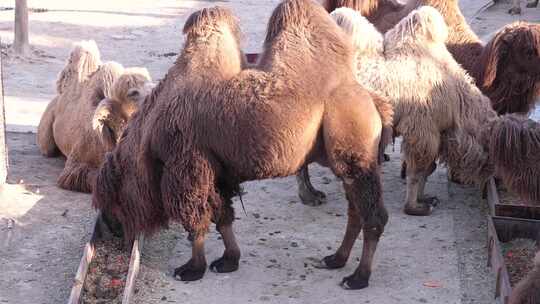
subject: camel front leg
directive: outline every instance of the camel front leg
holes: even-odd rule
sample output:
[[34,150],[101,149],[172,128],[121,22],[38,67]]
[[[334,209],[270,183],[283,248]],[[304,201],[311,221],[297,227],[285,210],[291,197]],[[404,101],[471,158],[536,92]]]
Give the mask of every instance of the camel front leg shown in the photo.
[[512,4],[512,8],[509,9],[508,13],[512,15],[521,14],[520,1],[521,0],[513,0]]
[[427,181],[427,177],[429,174],[427,170],[419,170],[408,164],[407,169],[407,175],[406,202],[404,212],[409,215],[420,216],[426,216],[431,214],[434,206],[438,201],[436,197],[426,197],[424,193],[425,185]]
[[207,265],[205,255],[204,243],[206,235],[206,233],[199,232],[191,235],[192,241],[192,257],[188,262],[174,270],[174,276],[177,280],[186,281],[193,281],[201,279],[204,275],[206,270]]
[[318,206],[322,204],[326,203],[326,195],[321,191],[316,190],[311,183],[308,169],[308,165],[304,165],[299,171],[296,176],[298,187],[298,193],[301,200],[303,204],[310,206]]
[[223,213],[216,225],[218,231],[222,237],[225,248],[222,257],[214,261],[210,265],[210,270],[219,273],[226,273],[238,270],[241,253],[235,237],[232,224],[234,220],[234,211],[231,205],[232,203],[228,198],[225,204]]

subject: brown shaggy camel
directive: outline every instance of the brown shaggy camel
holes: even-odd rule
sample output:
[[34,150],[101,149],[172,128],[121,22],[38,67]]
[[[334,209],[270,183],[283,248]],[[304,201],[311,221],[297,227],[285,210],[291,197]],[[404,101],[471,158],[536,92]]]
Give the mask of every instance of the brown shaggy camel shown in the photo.
[[537,252],[535,259],[535,266],[531,272],[517,284],[514,288],[508,304],[540,304],[540,252]]
[[[499,114],[510,113],[528,113],[534,106],[535,101],[540,95],[540,24],[517,22],[510,24],[500,30],[485,46],[468,25],[458,6],[458,0],[411,0],[405,5],[397,3],[391,0],[325,0],[324,5],[329,13],[340,7],[348,7],[358,11],[376,26],[378,30],[384,33],[400,21],[412,10],[423,5],[433,6],[440,11],[449,27],[449,32],[446,42],[448,49],[458,63],[462,65],[476,81],[476,85],[490,98],[492,106]],[[307,205],[318,205],[325,202],[325,194],[315,189],[311,184],[307,167],[301,170],[297,176],[299,188],[299,195],[303,203]],[[401,175],[405,179],[406,171],[406,166],[404,162]],[[461,181],[450,171],[450,176],[453,181]],[[431,166],[431,171],[435,170],[436,166],[434,162]]]
[[209,265],[216,272],[234,272],[239,266],[240,251],[231,227],[234,219],[231,197],[239,193],[240,182],[292,175],[304,164],[316,161],[328,165],[343,182],[349,204],[347,229],[342,244],[336,253],[323,259],[321,265],[327,268],[343,268],[360,231],[364,232],[362,258],[356,271],[342,281],[343,288],[358,289],[368,286],[374,254],[388,217],[382,200],[378,156],[381,143],[382,119],[372,96],[356,82],[353,71],[353,49],[349,40],[321,6],[308,0],[289,0],[279,4],[270,18],[262,56],[256,68],[243,70],[244,56],[239,47],[240,34],[237,20],[230,11],[219,7],[204,9],[191,15],[184,26],[185,46],[174,65],[145,102],[142,110],[135,116],[114,151],[108,154],[98,176],[93,196],[93,205],[100,209],[105,222],[120,225],[127,240],[139,233],[151,233],[173,221],[179,221],[189,233],[192,241],[192,257],[187,263],[175,270],[175,277],[185,281],[197,280],[203,277],[207,265],[204,250],[204,240],[212,221],[223,238],[225,249],[223,256]]
[[518,195],[523,199],[535,204],[540,204],[540,123],[522,116],[514,114],[508,114],[492,122],[483,131],[484,145],[488,147],[491,159],[495,166],[495,170],[496,176],[500,178],[504,185]]
[[66,65],[60,74],[57,83],[57,95],[49,104],[42,116],[38,129],[37,142],[42,154],[49,157],[55,156],[60,153],[67,158],[64,170],[58,180],[58,185],[65,189],[86,192],[91,192],[97,171],[107,151],[111,151],[133,112],[137,110],[144,97],[150,92],[150,78],[146,69],[138,68],[131,68],[125,69],[119,64],[112,62],[101,64],[98,48],[93,41],[78,43],[72,51]]

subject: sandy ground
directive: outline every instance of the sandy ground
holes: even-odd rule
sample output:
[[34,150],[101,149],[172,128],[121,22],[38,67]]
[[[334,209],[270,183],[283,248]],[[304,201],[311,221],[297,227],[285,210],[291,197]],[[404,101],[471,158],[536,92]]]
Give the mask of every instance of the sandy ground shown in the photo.
[[[179,229],[172,229],[148,239],[144,249],[141,276],[137,286],[136,303],[247,303],[350,303],[492,303],[494,285],[486,268],[486,235],[484,202],[476,189],[447,183],[445,169],[439,168],[430,180],[428,192],[439,196],[442,204],[431,218],[406,217],[401,211],[405,187],[399,177],[398,145],[390,163],[384,165],[384,198],[392,217],[379,247],[370,288],[360,291],[344,291],[337,286],[341,278],[354,270],[361,252],[361,241],[357,245],[348,264],[343,270],[328,271],[312,268],[313,260],[334,252],[342,237],[346,221],[346,205],[340,185],[326,169],[314,166],[312,170],[315,186],[328,193],[328,204],[317,208],[306,207],[298,202],[294,177],[249,183],[244,186],[247,193],[244,198],[247,216],[236,203],[238,219],[235,228],[243,253],[240,271],[228,275],[207,273],[203,281],[187,284],[171,279],[172,270],[188,260],[190,249],[185,234]],[[175,58],[162,55],[180,50],[182,43],[181,28],[188,15],[198,8],[217,4],[231,7],[240,18],[245,37],[246,52],[259,52],[267,19],[278,0],[191,1],[95,0],[90,2],[42,0],[29,1],[29,6],[50,9],[45,13],[31,14],[31,40],[35,55],[24,59],[9,56],[5,62],[5,86],[8,129],[14,131],[34,131],[44,108],[53,95],[56,75],[62,67],[73,42],[83,39],[95,39],[100,47],[103,59],[119,61],[126,66],[146,66],[156,80],[163,75]],[[8,142],[10,161],[9,183],[0,189],[0,303],[62,303],[67,299],[84,243],[89,238],[94,214],[90,207],[90,196],[58,189],[53,185],[63,166],[63,159],[46,159],[39,155],[33,134],[8,133]],[[525,9],[522,17],[506,15],[509,4],[501,3],[479,14],[475,13],[483,1],[461,1],[465,13],[480,36],[485,36],[508,22],[520,18],[540,22],[540,9]],[[6,44],[12,39],[12,11],[0,11],[0,35]],[[207,241],[207,256],[210,262],[221,255],[222,245],[213,231]],[[0,7],[13,5],[12,1],[0,1]],[[431,282],[441,286],[435,289],[423,285]]]

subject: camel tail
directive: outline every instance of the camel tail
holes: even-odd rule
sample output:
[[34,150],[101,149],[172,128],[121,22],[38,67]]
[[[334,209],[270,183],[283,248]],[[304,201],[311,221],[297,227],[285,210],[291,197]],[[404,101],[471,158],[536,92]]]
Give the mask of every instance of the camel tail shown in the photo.
[[100,53],[96,43],[92,40],[81,41],[75,44],[70,54],[67,62],[57,79],[56,84],[57,93],[62,94],[68,85],[74,81],[81,83],[87,79],[90,75],[96,71],[101,64]]
[[490,158],[495,166],[495,172],[502,180],[505,186],[525,200],[540,204],[540,124],[528,118],[514,114],[509,114],[500,117],[499,119],[493,121],[490,126],[484,134],[485,140],[488,146]]
[[392,142],[393,138],[393,116],[394,112],[393,107],[389,100],[378,95],[370,91],[371,96],[379,114],[380,115],[383,127],[382,131],[381,138],[379,145],[379,153],[378,157],[379,159],[379,163],[382,163],[384,159],[384,154],[386,146]]

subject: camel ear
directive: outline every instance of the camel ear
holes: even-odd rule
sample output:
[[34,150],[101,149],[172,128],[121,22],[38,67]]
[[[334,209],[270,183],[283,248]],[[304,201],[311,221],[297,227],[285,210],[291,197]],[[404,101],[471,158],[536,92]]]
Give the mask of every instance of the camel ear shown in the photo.
[[106,151],[112,151],[116,145],[116,136],[111,124],[115,116],[114,106],[110,99],[104,98],[98,105],[96,109],[93,117],[92,124],[94,130],[97,134],[103,144]]

